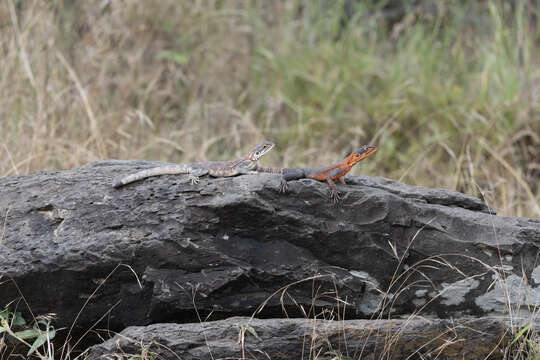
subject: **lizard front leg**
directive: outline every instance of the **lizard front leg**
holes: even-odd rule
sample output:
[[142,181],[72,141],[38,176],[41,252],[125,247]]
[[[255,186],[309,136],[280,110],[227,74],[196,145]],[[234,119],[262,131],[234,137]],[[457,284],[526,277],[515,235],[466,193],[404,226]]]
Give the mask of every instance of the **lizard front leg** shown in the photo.
[[343,178],[344,174],[343,173],[343,169],[339,168],[338,168],[329,173],[331,174],[327,176],[326,180],[330,189],[331,197],[333,201],[333,203],[338,203],[341,198],[339,192],[335,183],[335,182],[332,180],[337,178],[340,183],[345,184],[345,182]]
[[235,171],[234,175],[230,175],[232,176],[239,175],[253,175],[258,174],[258,171],[254,170],[251,170],[247,168],[236,168]]
[[329,176],[327,179],[327,182],[330,188],[330,192],[332,200],[334,204],[338,203],[341,198],[338,189],[337,191],[337,187],[333,181]]

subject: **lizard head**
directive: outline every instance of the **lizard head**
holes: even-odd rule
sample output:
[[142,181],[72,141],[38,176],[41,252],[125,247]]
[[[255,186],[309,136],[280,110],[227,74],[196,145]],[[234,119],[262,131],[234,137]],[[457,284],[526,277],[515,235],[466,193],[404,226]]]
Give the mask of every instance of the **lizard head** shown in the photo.
[[275,144],[271,142],[267,141],[263,141],[263,142],[256,146],[250,151],[249,155],[249,159],[253,161],[257,161],[259,158],[263,156],[273,148]]
[[358,149],[348,156],[347,163],[350,167],[354,165],[358,162],[369,156],[377,151],[377,147],[370,145],[364,145]]

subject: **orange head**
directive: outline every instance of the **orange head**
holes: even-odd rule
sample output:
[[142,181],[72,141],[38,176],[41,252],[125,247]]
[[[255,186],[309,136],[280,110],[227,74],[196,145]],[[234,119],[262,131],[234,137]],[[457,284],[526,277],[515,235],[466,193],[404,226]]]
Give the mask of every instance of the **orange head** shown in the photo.
[[348,166],[353,166],[360,161],[369,156],[377,151],[377,147],[370,145],[364,145],[355,151],[350,155],[348,157],[346,161]]

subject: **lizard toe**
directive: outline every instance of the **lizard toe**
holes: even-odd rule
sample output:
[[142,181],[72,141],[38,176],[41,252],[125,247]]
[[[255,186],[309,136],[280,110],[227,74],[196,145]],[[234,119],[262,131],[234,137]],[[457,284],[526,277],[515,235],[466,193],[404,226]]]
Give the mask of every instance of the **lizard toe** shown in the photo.
[[198,184],[200,180],[201,179],[197,176],[190,175],[189,178],[190,183],[193,185]]
[[288,185],[286,181],[282,180],[282,182],[280,184],[280,193],[286,193],[288,189]]
[[332,191],[331,193],[331,197],[334,204],[336,204],[340,201],[341,197],[338,191]]

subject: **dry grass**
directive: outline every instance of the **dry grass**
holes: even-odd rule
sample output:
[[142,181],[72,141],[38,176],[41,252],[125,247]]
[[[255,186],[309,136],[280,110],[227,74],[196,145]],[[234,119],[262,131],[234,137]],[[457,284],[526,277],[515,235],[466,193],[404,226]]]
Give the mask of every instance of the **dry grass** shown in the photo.
[[173,0],[76,2],[72,1],[7,0],[0,2],[0,45],[2,52],[0,75],[0,176],[28,173],[37,169],[69,168],[97,160],[112,158],[144,158],[178,162],[230,158],[265,137],[278,145],[264,163],[275,166],[312,166],[336,161],[361,144],[373,143],[380,148],[376,156],[363,162],[354,172],[390,177],[412,184],[453,189],[489,198],[501,214],[539,218],[540,136],[539,49],[540,31],[534,20],[539,9],[531,2],[518,2],[513,10],[507,2],[440,2],[437,13],[425,8],[415,8],[390,29],[377,8],[362,3],[345,28],[340,24],[341,6],[301,1],[177,1]]

